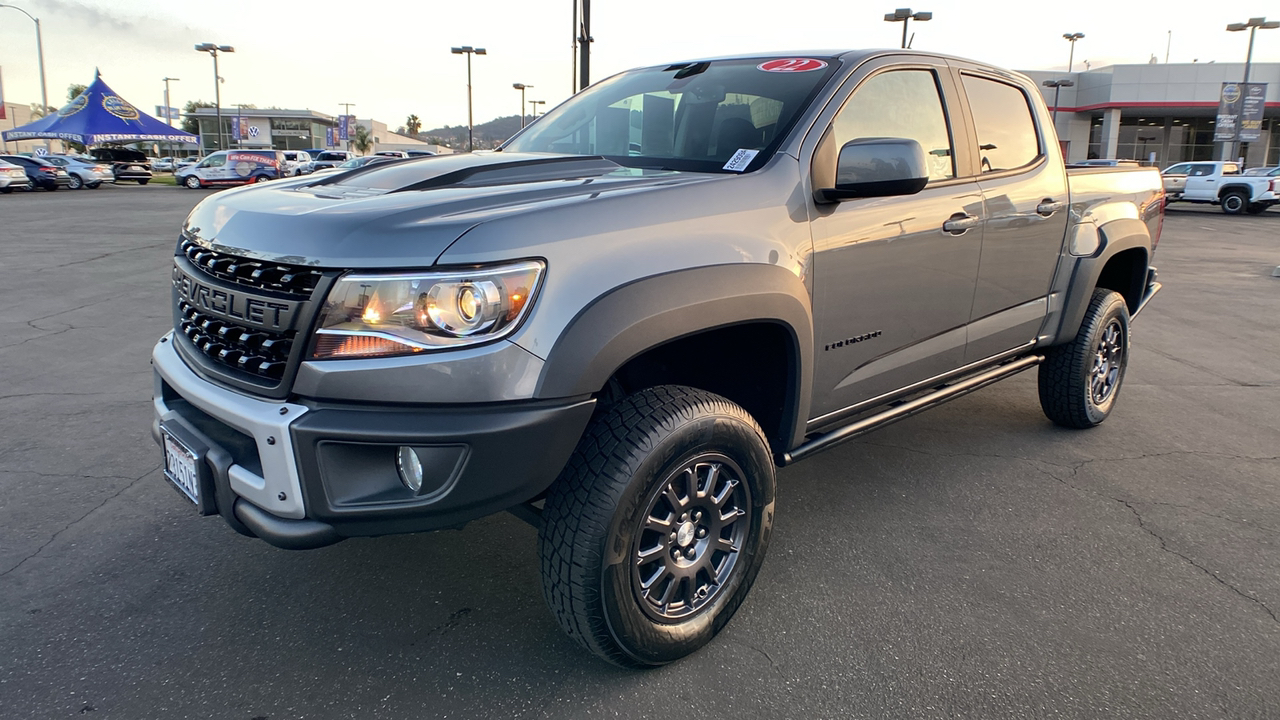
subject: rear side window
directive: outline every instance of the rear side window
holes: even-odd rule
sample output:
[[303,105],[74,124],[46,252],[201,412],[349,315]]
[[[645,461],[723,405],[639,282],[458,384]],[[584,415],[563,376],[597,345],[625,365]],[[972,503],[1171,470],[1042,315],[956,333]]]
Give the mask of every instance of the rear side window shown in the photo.
[[1213,174],[1214,166],[1205,164],[1203,165],[1192,165],[1188,175],[1192,177],[1199,177],[1208,176]]
[[830,147],[825,142],[821,151],[838,153],[844,144],[854,139],[876,137],[897,137],[917,140],[924,149],[929,166],[929,180],[939,180],[955,177],[952,144],[935,75],[929,70],[912,69],[883,72],[861,83],[833,121]]
[[976,128],[981,160],[981,172],[986,173],[1019,168],[1034,162],[1041,154],[1037,132],[1027,98],[1021,89],[1007,83],[964,74],[963,81]]

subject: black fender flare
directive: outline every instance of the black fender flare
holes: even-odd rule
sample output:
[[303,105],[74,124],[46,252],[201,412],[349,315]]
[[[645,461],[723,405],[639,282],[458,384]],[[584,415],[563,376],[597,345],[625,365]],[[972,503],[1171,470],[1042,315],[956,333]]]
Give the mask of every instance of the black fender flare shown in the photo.
[[1075,258],[1070,283],[1064,297],[1062,308],[1061,321],[1055,334],[1055,343],[1067,342],[1074,338],[1079,330],[1094,290],[1107,263],[1119,253],[1136,248],[1142,249],[1146,255],[1146,265],[1150,263],[1151,236],[1146,223],[1136,218],[1116,218],[1097,227],[1102,245],[1095,254],[1089,257]]
[[1240,190],[1244,192],[1248,202],[1252,202],[1253,194],[1253,189],[1250,185],[1243,183],[1235,183],[1222,186],[1219,190],[1217,195],[1219,200],[1226,194],[1235,190]]
[[599,392],[615,372],[634,358],[665,343],[705,331],[752,322],[773,322],[787,330],[791,340],[791,366],[782,440],[793,447],[801,442],[809,411],[813,377],[814,332],[810,294],[798,275],[778,265],[746,263],[701,267],[670,272],[637,280],[604,293],[581,310],[568,324],[548,354],[534,394],[538,398],[574,397]]

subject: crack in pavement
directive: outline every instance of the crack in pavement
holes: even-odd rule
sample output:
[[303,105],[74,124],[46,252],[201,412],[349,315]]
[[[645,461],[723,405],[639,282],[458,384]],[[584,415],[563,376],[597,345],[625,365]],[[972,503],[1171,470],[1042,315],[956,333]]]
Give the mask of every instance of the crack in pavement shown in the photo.
[[29,560],[37,556],[64,532],[81,522],[129,489],[146,477],[160,468],[159,463],[136,478],[92,508],[79,518],[69,523],[57,531],[35,550],[8,569],[0,573],[1,578],[15,571]]
[[729,640],[730,643],[752,650],[764,656],[770,664],[772,670],[781,677],[786,678],[779,665],[769,652],[763,648],[741,640]]
[[[1179,558],[1189,565],[1195,568],[1235,594],[1253,603],[1262,609],[1276,624],[1280,625],[1280,619],[1274,610],[1261,600],[1242,591],[1212,571],[1186,555],[1169,547],[1165,538],[1153,530],[1132,501],[1121,499],[1090,489],[1075,485],[1042,468],[1034,468],[1039,472],[1074,490],[1092,495],[1124,506],[1136,518],[1139,528],[1158,542],[1160,550]],[[1078,468],[1072,470],[1072,477],[1076,475]],[[1078,465],[1082,467],[1090,461]]]
[[[1199,455],[1255,461],[1271,461],[1280,460],[1280,456],[1259,457],[1208,451],[1193,451],[1185,450],[1151,453],[1113,458],[1092,458],[1068,465],[1030,458],[992,454],[960,453],[940,453],[897,445],[863,441],[859,444],[896,449],[937,457],[969,457],[1011,459],[1030,463],[1033,469],[1078,492],[1086,493],[1125,506],[1137,520],[1139,527],[1158,542],[1160,550],[1177,557],[1206,575],[1235,594],[1259,606],[1275,623],[1280,624],[1280,618],[1274,610],[1261,600],[1244,592],[1204,566],[1184,554],[1169,547],[1167,541],[1150,527],[1136,506],[1144,502],[1125,500],[1073,484],[1040,466],[1042,465],[1070,471],[1072,478],[1082,469],[1093,462],[1116,462],[1179,455]],[[1206,515],[1272,532],[1278,532],[1267,527],[1235,520],[1186,506],[1156,501],[1144,504],[1160,504],[1180,507]]]
[[1200,371],[1228,382],[1241,387],[1265,387],[1268,385],[1257,383],[1250,383],[1242,381],[1226,376],[1211,369],[1178,357],[1150,346],[1143,348],[1172,361]]
[[107,253],[97,256],[73,262],[61,263],[55,266],[40,269],[36,272],[45,272],[54,270],[58,270],[63,268],[91,262],[116,255],[140,250],[157,249],[161,246],[155,244],[133,247]]

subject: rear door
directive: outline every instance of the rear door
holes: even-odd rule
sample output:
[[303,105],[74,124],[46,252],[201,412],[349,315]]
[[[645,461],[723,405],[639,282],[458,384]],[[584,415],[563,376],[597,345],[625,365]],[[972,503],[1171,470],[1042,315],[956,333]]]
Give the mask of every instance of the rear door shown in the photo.
[[[816,423],[832,419],[841,411],[962,365],[965,333],[981,249],[982,198],[975,180],[967,176],[968,155],[957,157],[956,148],[966,146],[964,120],[947,107],[956,107],[952,81],[945,63],[927,58],[889,58],[868,62],[846,82],[841,106],[827,126],[814,128],[811,183],[823,186],[822,166],[834,173],[835,158],[844,142],[863,137],[901,137],[919,141],[931,165],[928,185],[916,195],[857,199],[831,204],[811,204],[810,213],[814,253],[814,307],[817,344],[813,409]],[[967,227],[948,232],[942,226],[959,217]]]
[[1037,117],[1039,107],[1016,80],[967,67],[959,73],[972,118],[978,162],[978,180],[986,210],[979,271],[970,316],[965,362],[976,362],[1034,341],[1048,311],[1048,293],[1063,245],[1070,210],[1065,171],[1058,146],[1042,128],[1049,127],[1047,117]]

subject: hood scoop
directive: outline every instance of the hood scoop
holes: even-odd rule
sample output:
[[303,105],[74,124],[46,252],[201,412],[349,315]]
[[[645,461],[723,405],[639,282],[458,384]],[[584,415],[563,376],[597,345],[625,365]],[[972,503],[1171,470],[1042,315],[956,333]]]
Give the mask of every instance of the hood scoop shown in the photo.
[[490,186],[556,180],[571,180],[600,176],[619,170],[621,166],[600,156],[555,156],[535,159],[524,159],[469,167],[456,170],[393,190],[392,192],[424,190],[454,186],[465,187]]

